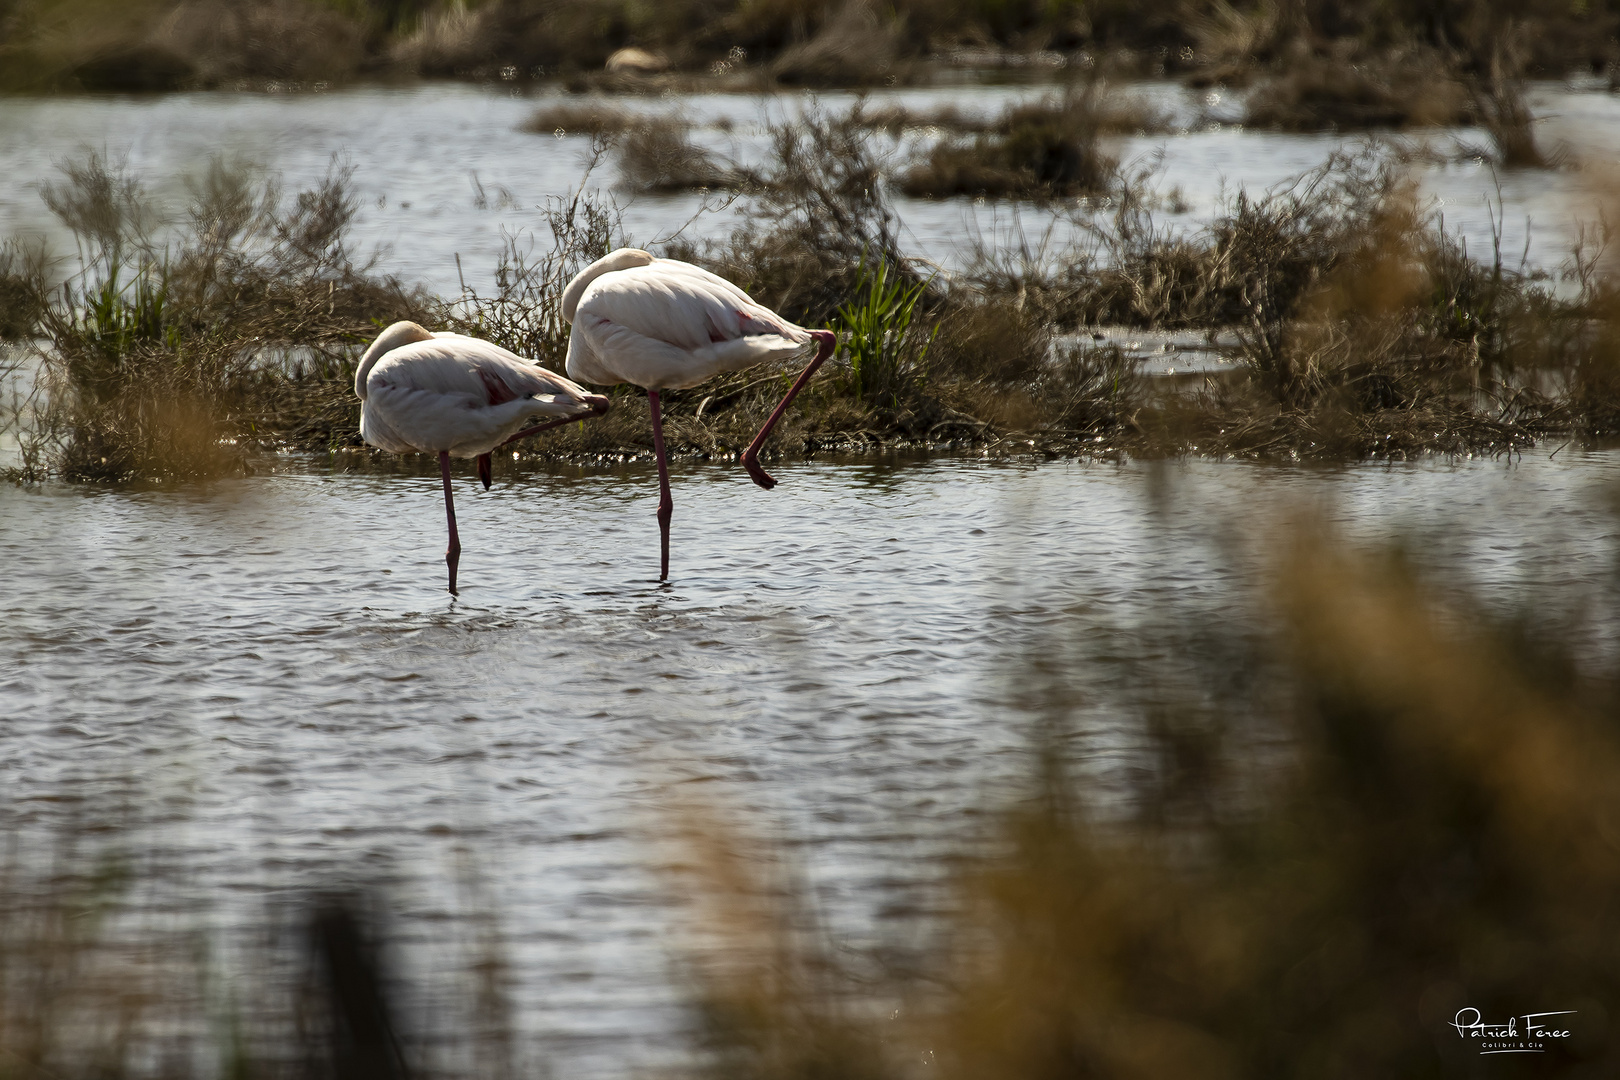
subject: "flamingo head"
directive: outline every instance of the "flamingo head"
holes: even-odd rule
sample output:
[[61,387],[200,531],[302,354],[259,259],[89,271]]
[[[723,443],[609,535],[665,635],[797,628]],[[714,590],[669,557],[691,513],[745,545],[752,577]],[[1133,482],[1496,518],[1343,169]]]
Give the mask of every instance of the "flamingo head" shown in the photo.
[[366,380],[373,365],[388,352],[414,342],[433,339],[434,335],[418,324],[408,321],[399,321],[386,328],[367,349],[357,369],[355,379],[355,392],[362,401],[366,399]]
[[655,256],[645,250],[633,248],[622,248],[614,251],[586,267],[569,282],[561,298],[561,312],[564,319],[571,324],[585,288],[597,278],[606,273],[649,265],[655,260]]

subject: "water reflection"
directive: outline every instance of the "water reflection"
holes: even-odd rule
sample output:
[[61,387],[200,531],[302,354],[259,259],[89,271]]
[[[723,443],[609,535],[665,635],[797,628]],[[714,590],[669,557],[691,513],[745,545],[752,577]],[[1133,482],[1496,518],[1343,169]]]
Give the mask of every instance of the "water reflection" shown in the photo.
[[0,827],[29,844],[68,824],[73,799],[119,803],[151,861],[174,875],[149,898],[162,911],[172,889],[219,934],[260,926],[266,898],[363,872],[397,899],[402,943],[430,967],[466,914],[457,868],[476,861],[510,953],[515,1014],[565,1076],[615,1076],[674,1052],[680,993],[667,974],[663,937],[678,903],[653,880],[645,823],[667,812],[669,784],[717,784],[740,814],[790,835],[828,921],[851,947],[878,940],[893,919],[930,904],[930,889],[981,807],[1008,796],[1028,772],[1029,731],[1044,706],[1026,673],[1038,659],[1076,702],[1070,746],[1099,804],[1124,796],[1144,745],[1136,719],[1153,695],[1208,693],[1197,658],[1255,624],[1243,584],[1263,572],[1257,534],[1318,504],[1357,542],[1408,536],[1416,558],[1510,614],[1531,603],[1580,623],[1590,660],[1616,658],[1616,529],[1607,501],[1620,475],[1620,456],[1566,450],[1554,458],[1303,469],[1212,462],[1004,464],[953,458],[787,464],[768,495],[732,465],[679,464],[671,587],[658,589],[652,466],[513,468],[461,507],[463,598],[443,594],[438,482],[426,466],[350,476],[316,466],[174,490],[0,489],[0,558],[9,569],[8,622],[0,634],[0,691],[8,716],[0,767]]

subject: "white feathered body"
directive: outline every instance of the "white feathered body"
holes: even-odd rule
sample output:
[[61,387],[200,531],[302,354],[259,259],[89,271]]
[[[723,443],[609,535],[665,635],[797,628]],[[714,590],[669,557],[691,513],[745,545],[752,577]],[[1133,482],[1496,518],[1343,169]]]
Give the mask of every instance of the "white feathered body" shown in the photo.
[[414,323],[394,323],[369,349],[356,374],[356,393],[362,399],[361,434],[366,442],[393,452],[449,453],[452,457],[474,457],[488,452],[522,429],[532,418],[568,416],[588,411],[597,397],[575,383],[487,341],[450,333],[431,334]]
[[744,369],[763,362],[805,359],[815,351],[812,334],[757,303],[734,284],[693,265],[676,260],[656,258],[638,249],[620,249],[582,271],[565,290],[562,313],[573,322],[565,367],[570,378],[598,385],[629,383],[657,391],[690,387],[720,373]]

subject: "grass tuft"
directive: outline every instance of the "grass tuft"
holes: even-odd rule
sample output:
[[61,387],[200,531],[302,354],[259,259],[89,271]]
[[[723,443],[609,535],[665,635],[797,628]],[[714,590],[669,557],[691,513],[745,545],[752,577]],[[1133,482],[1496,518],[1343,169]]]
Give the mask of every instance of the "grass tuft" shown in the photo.
[[192,189],[189,209],[161,244],[153,238],[161,219],[124,166],[92,152],[63,166],[63,179],[41,191],[78,241],[78,269],[59,286],[51,283],[39,261],[21,278],[45,339],[35,397],[22,431],[23,479],[49,475],[93,481],[200,477],[241,470],[252,447],[329,445],[353,440],[354,411],[345,381],[351,376],[353,346],[374,333],[374,320],[420,315],[424,301],[353,258],[345,235],[357,208],[349,189],[351,167],[336,161],[322,184],[285,201],[275,181],[247,165],[216,159]]
[[1103,193],[1116,184],[1118,161],[1101,148],[1102,136],[1129,131],[1157,130],[1163,122],[1132,103],[1111,94],[1100,79],[1056,97],[1008,108],[991,128],[976,135],[969,141],[948,138],[933,145],[924,159],[901,174],[899,188],[912,197],[943,198],[961,195],[1038,199],[1051,199]]
[[925,368],[928,351],[938,333],[938,326],[925,335],[912,332],[918,304],[928,287],[928,282],[909,283],[882,261],[870,263],[864,258],[858,268],[854,299],[837,311],[830,327],[838,334],[849,370],[849,390],[857,399],[868,400],[894,396],[904,380],[917,377]]
[[1448,67],[1440,57],[1419,55],[1381,63],[1356,63],[1332,57],[1307,57],[1256,87],[1245,102],[1244,126],[1302,132],[1331,130],[1358,131],[1371,129],[1458,125],[1468,122],[1476,114],[1466,85],[1447,71]]

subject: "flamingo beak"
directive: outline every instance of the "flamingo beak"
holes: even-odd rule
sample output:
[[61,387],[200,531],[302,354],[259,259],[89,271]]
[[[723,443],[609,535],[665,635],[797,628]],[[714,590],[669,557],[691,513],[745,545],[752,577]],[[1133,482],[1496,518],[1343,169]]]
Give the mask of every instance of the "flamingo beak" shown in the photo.
[[610,409],[610,398],[599,395],[588,395],[585,400],[591,415],[603,415]]

